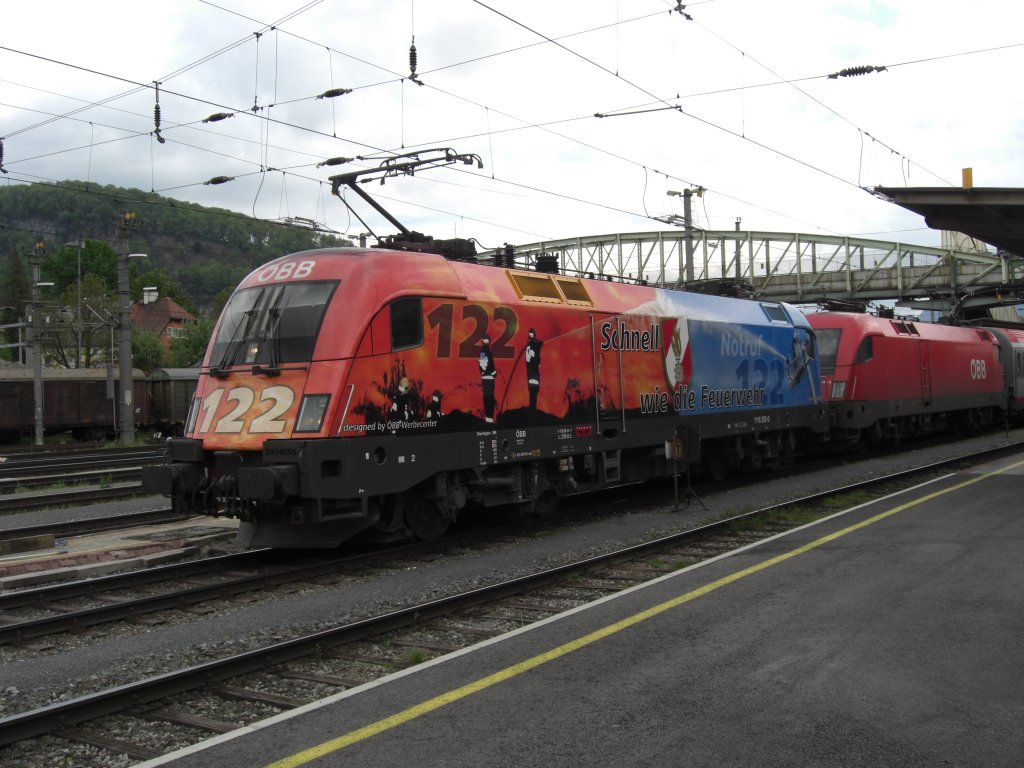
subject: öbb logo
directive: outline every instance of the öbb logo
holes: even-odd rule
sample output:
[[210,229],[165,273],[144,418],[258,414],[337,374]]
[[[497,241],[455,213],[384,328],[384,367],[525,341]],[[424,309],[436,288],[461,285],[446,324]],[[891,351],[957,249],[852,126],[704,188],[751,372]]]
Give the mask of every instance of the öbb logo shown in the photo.
[[972,359],[970,363],[970,374],[972,379],[977,380],[982,380],[987,378],[987,369],[985,360],[976,359]]

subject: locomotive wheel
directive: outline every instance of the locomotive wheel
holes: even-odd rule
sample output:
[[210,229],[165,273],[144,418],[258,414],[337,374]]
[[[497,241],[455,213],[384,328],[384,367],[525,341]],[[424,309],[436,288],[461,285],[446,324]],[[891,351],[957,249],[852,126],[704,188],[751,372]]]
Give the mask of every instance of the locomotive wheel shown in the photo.
[[533,503],[532,515],[542,518],[553,515],[559,507],[560,503],[560,498],[556,492],[552,490],[547,490],[537,499]]
[[424,541],[434,541],[440,538],[447,530],[451,521],[442,511],[436,503],[408,493],[403,499],[403,507],[405,523],[408,528],[416,539]]
[[727,458],[723,449],[717,446],[710,446],[705,449],[704,463],[704,467],[707,474],[714,482],[723,482],[729,476],[729,463]]

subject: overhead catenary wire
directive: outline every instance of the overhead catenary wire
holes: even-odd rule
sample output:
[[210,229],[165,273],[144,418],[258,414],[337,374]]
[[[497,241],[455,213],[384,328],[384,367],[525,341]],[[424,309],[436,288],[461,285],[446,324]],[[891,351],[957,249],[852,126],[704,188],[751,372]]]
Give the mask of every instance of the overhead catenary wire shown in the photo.
[[[627,162],[637,162],[632,160],[631,160],[620,155],[621,158]],[[647,167],[642,163],[635,163],[640,167]],[[488,131],[488,137],[493,134],[492,133],[489,129]],[[305,129],[305,127],[303,126],[291,126],[293,127],[297,127]],[[570,137],[569,136],[568,140],[575,140]],[[329,134],[322,134],[325,135],[331,135]],[[614,74],[610,72],[609,72],[609,74]],[[374,148],[377,149],[382,149],[380,148]],[[593,145],[589,145],[587,146],[591,146]]]

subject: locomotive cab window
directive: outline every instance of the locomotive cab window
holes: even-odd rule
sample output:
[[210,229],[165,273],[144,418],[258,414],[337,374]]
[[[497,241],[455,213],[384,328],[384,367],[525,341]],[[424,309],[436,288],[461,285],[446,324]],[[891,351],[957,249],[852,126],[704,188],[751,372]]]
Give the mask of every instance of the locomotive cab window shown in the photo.
[[222,369],[234,365],[258,365],[271,367],[284,363],[303,363],[311,360],[322,320],[337,282],[303,281],[244,289],[233,294],[224,310],[211,355],[211,367]]
[[398,299],[390,303],[391,346],[392,350],[396,350],[418,346],[422,343],[423,335],[421,303],[419,297]]
[[817,329],[815,333],[817,344],[817,353],[821,374],[831,374],[835,372],[837,355],[842,334],[842,329]]
[[865,363],[873,359],[873,336],[866,336],[861,342],[858,349],[854,363],[857,364]]

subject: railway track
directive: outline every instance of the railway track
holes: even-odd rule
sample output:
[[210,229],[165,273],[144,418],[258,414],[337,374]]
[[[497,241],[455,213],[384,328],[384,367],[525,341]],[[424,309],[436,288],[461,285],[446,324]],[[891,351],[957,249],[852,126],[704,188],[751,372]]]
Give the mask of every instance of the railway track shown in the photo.
[[[33,755],[34,738],[45,734],[140,760],[241,725],[267,714],[299,705],[541,619],[671,571],[773,535],[799,523],[786,521],[794,509],[818,509],[843,495],[866,492],[879,496],[956,466],[1020,450],[1016,445],[945,461],[819,493],[722,520],[650,542],[294,638],[0,719],[0,745],[31,740],[9,748],[18,759]],[[143,735],[147,729],[164,732],[171,723],[184,735],[163,741],[161,749],[153,749]],[[238,715],[231,702],[243,702],[249,717]]]
[[0,512],[28,511],[73,503],[87,503],[131,497],[141,494],[141,466],[161,463],[164,459],[164,449],[143,446],[138,448],[92,449],[69,451],[26,452],[21,454],[0,456],[4,461],[0,462]]
[[53,523],[6,528],[0,528],[0,542],[22,539],[32,539],[42,537],[64,538],[146,525],[156,525],[184,520],[188,517],[174,512],[169,508],[156,510],[99,517],[61,521]]
[[[493,524],[450,535],[436,542],[413,542],[341,556],[304,557],[269,549],[250,550],[103,576],[0,593],[0,646],[22,643],[58,633],[77,632],[100,624],[122,621],[141,621],[142,617],[163,611],[185,609],[208,602],[230,599],[256,592],[267,592],[289,584],[308,584],[324,577],[343,579],[357,572],[365,579],[374,565],[392,569],[410,558],[440,556],[454,549],[484,545],[498,538],[534,535],[540,528],[577,523],[596,514],[593,507],[543,519],[520,519],[506,523]],[[120,516],[82,523],[104,522],[111,526],[123,518],[145,519],[149,512],[133,516]],[[141,591],[146,594],[129,596],[124,593]],[[606,512],[616,502],[608,502]]]

